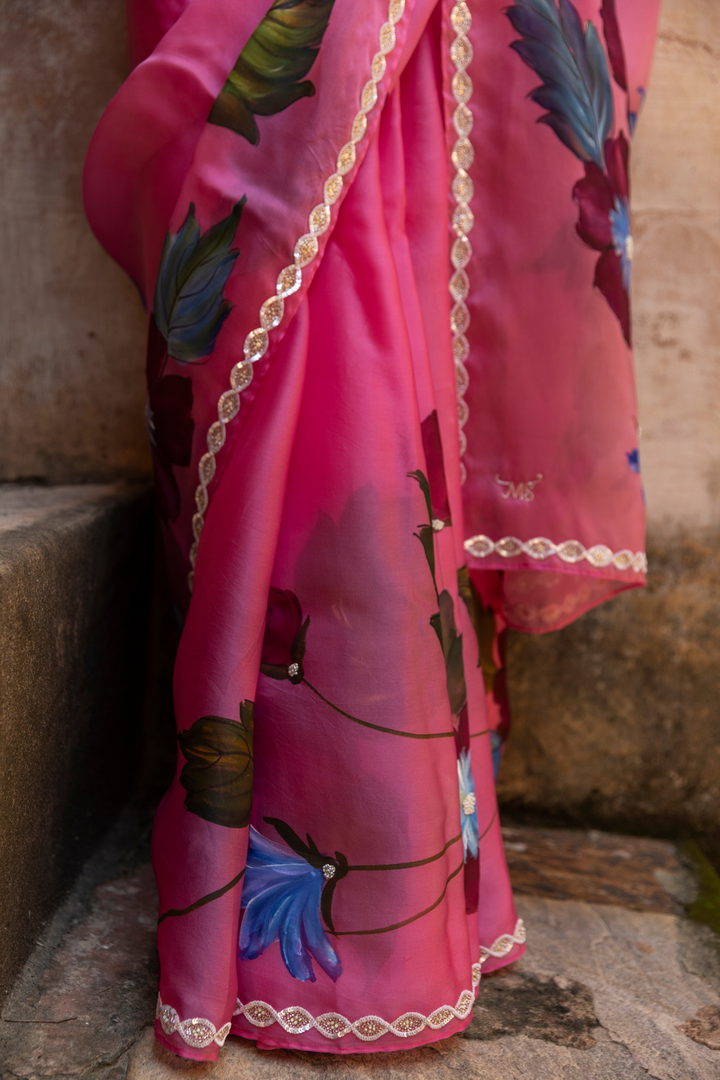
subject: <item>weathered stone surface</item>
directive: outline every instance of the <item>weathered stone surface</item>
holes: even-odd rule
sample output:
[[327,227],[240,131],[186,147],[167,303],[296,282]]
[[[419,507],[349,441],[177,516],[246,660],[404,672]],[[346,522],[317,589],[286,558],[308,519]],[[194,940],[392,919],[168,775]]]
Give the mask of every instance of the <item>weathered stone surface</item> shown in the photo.
[[650,525],[655,536],[677,527],[691,530],[720,526],[720,425],[716,422],[720,405],[720,310],[717,303],[720,280],[720,97],[716,80],[720,58],[720,6],[716,0],[663,0],[658,38],[648,95],[633,142],[632,161],[633,234],[635,241],[633,268],[633,324],[642,440],[640,450]]
[[586,987],[563,976],[536,976],[524,971],[521,966],[513,965],[483,978],[471,1023],[463,1034],[466,1039],[488,1040],[502,1036],[523,1034],[531,1038],[541,1039],[558,1045],[587,1049],[596,1044],[592,1032],[597,1026],[591,991]]
[[26,995],[15,993],[3,1013],[0,1032],[4,1044],[3,1063],[6,1075],[13,1077],[76,1077],[86,1073],[88,1066],[109,1065],[117,1071],[116,1061],[135,1040],[154,1012],[158,974],[155,950],[157,895],[152,869],[148,863],[96,888],[90,913],[68,933],[37,984]]
[[0,153],[3,163],[1,186],[3,211],[0,221],[0,291],[4,299],[0,325],[0,480],[41,479],[58,483],[144,475],[150,471],[144,413],[144,357],[145,317],[134,286],[99,247],[88,227],[82,205],[81,176],[86,147],[103,110],[128,73],[124,3],[115,0],[5,0],[0,15],[0,58],[4,75],[0,87]]
[[588,986],[592,992],[597,1019],[612,1039],[626,1047],[634,1060],[656,1080],[711,1080],[720,1074],[720,1057],[707,1047],[697,1043],[678,1030],[678,1025],[697,1016],[700,1007],[720,1005],[720,998],[709,982],[688,971],[683,961],[685,934],[696,929],[674,916],[631,911],[618,907],[520,897],[516,898],[518,909],[528,928],[528,951],[522,959],[523,970],[548,976],[559,974]]
[[697,897],[697,887],[689,867],[681,858],[675,845],[666,841],[596,832],[507,826],[502,829],[507,861],[515,895],[526,895],[619,905],[634,910],[679,914]]
[[710,1049],[720,1051],[720,1006],[712,1005],[702,1007],[694,1018],[679,1026],[678,1029],[695,1041],[704,1045]]
[[151,511],[147,487],[120,484],[103,487],[0,489],[0,583],[0,903],[3,945],[0,955],[0,990],[6,992],[60,897],[128,797],[135,781],[151,562]]
[[709,852],[720,858],[718,810],[720,794],[720,537],[683,538],[651,545],[648,589],[629,592],[590,612],[568,628],[550,635],[513,635],[509,645],[508,678],[514,725],[500,772],[499,795],[506,812],[544,814],[556,820],[634,833],[703,837]]

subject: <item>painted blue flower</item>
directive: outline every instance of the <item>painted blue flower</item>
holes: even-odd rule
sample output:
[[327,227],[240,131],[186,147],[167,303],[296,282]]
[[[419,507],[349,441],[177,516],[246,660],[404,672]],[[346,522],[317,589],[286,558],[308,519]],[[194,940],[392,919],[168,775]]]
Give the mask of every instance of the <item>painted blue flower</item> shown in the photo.
[[634,448],[631,452],[626,452],[629,468],[634,472],[640,474],[639,448]]
[[316,981],[312,959],[335,981],[342,973],[340,962],[321,924],[320,917],[321,894],[326,881],[326,874],[286,847],[267,839],[250,825],[248,855],[241,903],[245,910],[241,925],[239,944],[240,958],[246,960],[257,958],[275,941],[279,941],[282,958],[290,974],[301,981]]
[[632,260],[633,256],[633,240],[630,230],[629,206],[627,200],[616,196],[614,202],[614,207],[609,212],[611,234],[615,253],[620,259],[622,279],[625,290],[629,291]]
[[458,773],[462,838],[465,862],[469,853],[474,858],[478,857],[479,833],[476,805],[475,789],[469,751],[463,748],[457,760]]

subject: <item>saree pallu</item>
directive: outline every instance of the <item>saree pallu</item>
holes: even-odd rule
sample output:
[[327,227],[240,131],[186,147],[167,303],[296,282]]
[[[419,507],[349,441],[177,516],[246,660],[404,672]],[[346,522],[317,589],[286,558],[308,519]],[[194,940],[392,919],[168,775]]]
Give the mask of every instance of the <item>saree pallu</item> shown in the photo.
[[130,4],[131,75],[106,111],[89,150],[84,185],[88,218],[101,243],[134,279],[149,308],[147,415],[174,603],[184,621],[174,685],[179,744],[177,774],[156,815],[152,854],[160,892],[158,1039],[185,1057],[212,1061],[230,1031],[266,1046],[351,1053],[414,1047],[466,1027],[482,972],[514,961],[523,951],[526,931],[515,913],[502,847],[493,776],[503,733],[501,636],[506,625],[540,632],[561,626],[610,594],[644,583],[643,518],[629,321],[628,150],[650,63],[657,0],[477,2],[309,0],[190,0]]

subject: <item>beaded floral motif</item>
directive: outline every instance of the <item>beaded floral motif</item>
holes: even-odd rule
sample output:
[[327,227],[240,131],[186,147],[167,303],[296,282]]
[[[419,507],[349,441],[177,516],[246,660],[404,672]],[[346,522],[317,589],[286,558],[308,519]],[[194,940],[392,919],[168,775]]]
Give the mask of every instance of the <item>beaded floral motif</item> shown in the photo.
[[[392,1034],[399,1038],[407,1038],[419,1034],[426,1026],[437,1031],[456,1018],[464,1020],[471,1014],[475,998],[475,990],[480,982],[482,965],[489,957],[504,958],[515,945],[525,943],[526,931],[522,920],[518,919],[512,934],[501,935],[488,947],[480,946],[480,962],[472,965],[472,989],[462,991],[455,1006],[441,1006],[427,1016],[417,1012],[406,1012],[390,1023],[375,1015],[365,1016],[353,1022],[338,1013],[328,1013],[315,1017],[302,1007],[292,1006],[276,1011],[270,1004],[260,1001],[253,1001],[243,1005],[238,999],[232,1016],[244,1016],[254,1027],[265,1028],[277,1023],[290,1034],[301,1034],[313,1028],[329,1040],[336,1040],[353,1033],[361,1041],[375,1041],[386,1034]],[[198,1048],[209,1046],[213,1041],[222,1047],[231,1027],[230,1022],[217,1030],[209,1020],[198,1018],[181,1021],[174,1008],[163,1004],[158,995],[156,1017],[167,1035],[178,1032],[188,1045]]]
[[493,554],[497,554],[506,559],[514,558],[524,554],[537,561],[542,561],[552,556],[557,556],[565,563],[574,564],[585,560],[596,568],[604,568],[611,565],[618,570],[631,570],[637,573],[646,573],[648,568],[647,558],[644,552],[633,552],[628,549],[623,549],[615,553],[605,545],[599,544],[586,549],[579,541],[570,540],[557,544],[546,538],[537,537],[524,542],[514,537],[505,537],[496,542],[482,533],[470,538],[464,542],[464,548],[471,555],[479,559],[485,558]]
[[[456,381],[460,452],[461,459],[468,445],[464,430],[469,414],[464,397],[469,385],[469,378],[465,363],[469,354],[469,345],[465,335],[470,323],[470,317],[465,301],[469,293],[469,280],[465,269],[472,255],[472,250],[468,237],[475,221],[470,206],[473,195],[473,184],[468,172],[473,162],[474,152],[469,136],[473,125],[473,118],[468,103],[472,94],[472,82],[466,70],[473,58],[472,46],[467,36],[472,24],[471,14],[466,3],[462,0],[451,10],[451,22],[456,35],[450,46],[450,57],[455,70],[451,84],[451,88],[456,107],[452,118],[457,138],[450,155],[455,172],[452,180],[451,191],[456,204],[451,220],[455,238],[451,251],[452,273],[448,288],[454,303],[450,317]],[[461,479],[464,484],[466,477],[465,466],[461,461]]]
[[[207,488],[215,472],[214,458],[225,443],[225,428],[238,414],[240,407],[239,394],[249,386],[253,376],[252,365],[263,357],[269,346],[268,332],[279,325],[284,315],[284,300],[299,290],[302,284],[302,270],[317,257],[319,250],[318,237],[324,234],[330,226],[333,206],[342,193],[343,179],[354,167],[356,160],[356,145],[364,138],[367,128],[367,116],[376,105],[378,98],[377,85],[383,78],[386,68],[386,56],[392,52],[396,43],[395,27],[404,15],[405,0],[389,0],[387,20],[380,28],[378,39],[379,49],[372,59],[369,79],[361,93],[359,110],[352,123],[349,140],[339,151],[336,161],[336,171],[328,177],[323,188],[323,200],[309,212],[308,231],[297,240],[293,252],[294,262],[278,274],[275,295],[268,298],[261,306],[259,316],[260,326],[250,332],[243,343],[244,360],[234,366],[230,376],[231,388],[222,394],[218,403],[218,421],[212,424],[207,435],[208,453],[201,458],[199,465],[199,484],[195,493],[197,511],[191,520],[194,538],[189,555],[191,566],[195,566],[199,541],[209,500]],[[194,569],[188,576],[188,586],[192,592]]]

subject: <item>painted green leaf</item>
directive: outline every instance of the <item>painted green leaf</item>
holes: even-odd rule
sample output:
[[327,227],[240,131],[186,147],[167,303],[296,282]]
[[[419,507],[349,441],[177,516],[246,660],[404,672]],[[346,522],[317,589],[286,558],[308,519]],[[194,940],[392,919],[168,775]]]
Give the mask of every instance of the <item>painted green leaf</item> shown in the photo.
[[224,288],[240,250],[230,250],[246,199],[244,195],[227,217],[202,234],[196,218],[194,203],[190,204],[187,216],[178,235],[167,232],[161,255],[155,290],[153,316],[156,325],[167,345],[167,353],[180,363],[190,363],[212,353],[219,332],[232,307],[224,296]]
[[212,108],[208,119],[210,123],[226,127],[245,137],[251,144],[257,145],[261,136],[254,115],[269,116],[280,112],[301,98],[315,95],[315,87],[311,81],[305,79],[314,63],[328,25],[335,0],[276,0],[244,48]]
[[499,669],[494,659],[493,650],[496,631],[494,615],[491,609],[485,607],[469,575],[468,567],[465,565],[458,570],[457,577],[459,594],[466,606],[474,629],[478,644],[478,666],[482,667],[485,686],[487,693],[492,690],[497,673]]
[[462,635],[457,633],[452,596],[446,589],[439,594],[439,612],[432,616],[430,621],[439,637],[445,659],[447,688],[452,714],[457,717],[463,707],[467,698],[462,648]]
[[180,782],[186,791],[185,808],[207,821],[230,828],[245,828],[249,823],[252,800],[253,776],[253,701],[243,701],[240,707],[240,723],[216,716],[203,716],[179,735],[180,748],[187,762],[180,775]]

